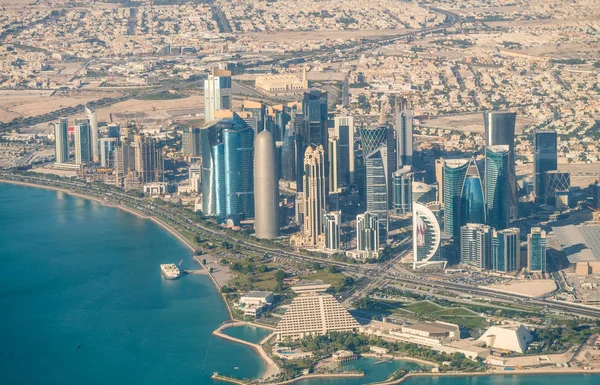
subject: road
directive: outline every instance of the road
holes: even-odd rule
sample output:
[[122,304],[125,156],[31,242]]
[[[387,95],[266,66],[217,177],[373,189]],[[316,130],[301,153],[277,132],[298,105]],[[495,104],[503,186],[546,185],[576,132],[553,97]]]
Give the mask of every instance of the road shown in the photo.
[[69,181],[63,180],[57,181],[35,176],[20,175],[2,171],[0,175],[0,179],[5,179],[58,187],[105,201],[107,204],[120,205],[133,209],[145,215],[156,217],[181,230],[212,236],[216,240],[236,244],[254,252],[261,254],[267,253],[275,257],[306,262],[318,262],[323,264],[336,266],[347,272],[374,280],[404,283],[454,292],[458,294],[469,294],[511,303],[520,302],[526,304],[540,306],[547,310],[590,318],[600,319],[600,309],[580,304],[561,302],[510,293],[502,293],[490,289],[460,284],[443,280],[432,280],[423,275],[415,275],[411,273],[398,273],[393,270],[393,262],[376,265],[361,265],[342,262],[305,255],[263,245],[232,237],[220,229],[214,229],[197,222],[194,213],[166,206],[157,205],[146,199],[133,197],[113,188],[107,193],[107,187],[97,184],[90,184],[80,180]]

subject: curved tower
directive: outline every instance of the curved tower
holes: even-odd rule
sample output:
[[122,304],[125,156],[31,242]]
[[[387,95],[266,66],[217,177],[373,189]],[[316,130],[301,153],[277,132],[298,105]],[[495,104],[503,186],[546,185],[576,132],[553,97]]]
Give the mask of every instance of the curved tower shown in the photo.
[[254,176],[254,184],[255,226],[255,234],[257,238],[266,239],[271,239],[279,236],[279,225],[278,184],[276,164],[276,154],[275,145],[272,134],[268,130],[263,130],[256,136],[255,143]]
[[413,268],[417,268],[441,262],[440,254],[441,236],[441,229],[437,218],[430,208],[422,204],[414,202],[413,207]]

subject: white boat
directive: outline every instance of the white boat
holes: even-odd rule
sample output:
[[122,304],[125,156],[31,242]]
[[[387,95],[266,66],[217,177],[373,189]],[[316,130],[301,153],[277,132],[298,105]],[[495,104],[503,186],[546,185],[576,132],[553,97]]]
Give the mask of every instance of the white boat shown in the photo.
[[161,272],[164,278],[167,279],[171,280],[176,279],[180,277],[181,273],[178,267],[174,264],[161,264],[160,266]]

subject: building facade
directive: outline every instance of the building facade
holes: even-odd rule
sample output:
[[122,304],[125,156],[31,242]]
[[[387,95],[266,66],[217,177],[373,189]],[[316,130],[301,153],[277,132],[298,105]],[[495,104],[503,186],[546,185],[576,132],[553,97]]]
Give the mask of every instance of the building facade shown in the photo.
[[557,150],[557,132],[554,130],[534,130],[534,171],[535,175],[534,182],[534,187],[536,199],[541,200],[546,196],[545,190],[545,180],[546,172],[549,171],[557,170],[558,166],[557,161],[558,157]]
[[520,230],[517,228],[508,228],[503,230],[493,231],[492,245],[493,257],[493,271],[508,273],[517,271],[521,269],[520,258]]
[[209,123],[216,119],[215,112],[219,110],[232,110],[231,71],[216,68],[213,68],[204,82],[205,106],[205,122]]
[[87,123],[80,122],[74,126],[74,138],[75,160],[75,164],[79,165],[83,164],[87,164],[91,162],[91,144],[90,129]]
[[444,221],[444,232],[451,237],[459,237],[460,231],[460,210],[461,196],[463,189],[463,185],[469,165],[469,159],[446,159],[443,164],[442,189],[443,193]]
[[65,117],[59,119],[59,123],[55,125],[55,145],[56,163],[67,163],[69,159],[68,131],[68,119]]
[[492,238],[493,230],[490,226],[479,223],[469,223],[461,227],[460,252],[460,259],[461,263],[483,270],[491,270],[493,266]]
[[368,258],[377,258],[379,254],[380,242],[380,233],[381,227],[377,215],[368,211],[364,213],[356,216],[356,234],[357,250],[362,253]]
[[341,211],[334,211],[326,214],[325,219],[324,248],[329,251],[337,251],[341,249],[341,241],[340,239],[341,231],[340,227],[341,223]]
[[262,239],[272,239],[279,236],[279,190],[275,157],[275,144],[272,135],[269,131],[264,130],[256,136],[255,144],[254,171],[255,236]]
[[532,228],[527,236],[527,272],[535,272],[545,274],[547,271],[547,261],[546,257],[547,253],[546,242],[546,232],[540,228],[536,227]]
[[460,203],[460,225],[461,227],[469,223],[485,223],[485,205],[483,187],[478,167],[474,159],[471,159],[465,178],[463,185]]
[[497,230],[501,230],[507,228],[509,224],[510,214],[510,175],[509,166],[511,157],[509,145],[495,145],[486,148],[485,169],[485,196],[486,216],[487,224]]
[[334,119],[334,134],[338,139],[339,160],[338,162],[340,182],[346,185],[354,184],[354,171],[355,167],[354,152],[354,120],[352,116],[336,116]]
[[438,264],[443,263],[440,252],[441,240],[441,229],[438,220],[433,212],[425,205],[418,203],[413,203],[413,268],[416,269]]
[[411,166],[406,166],[394,172],[392,175],[393,199],[392,208],[395,215],[403,215],[412,213],[412,193],[413,175]]
[[405,166],[412,166],[413,162],[413,112],[409,107],[407,98],[397,98],[396,103],[396,119],[395,123],[396,137],[396,153],[397,159],[396,164],[398,168]]

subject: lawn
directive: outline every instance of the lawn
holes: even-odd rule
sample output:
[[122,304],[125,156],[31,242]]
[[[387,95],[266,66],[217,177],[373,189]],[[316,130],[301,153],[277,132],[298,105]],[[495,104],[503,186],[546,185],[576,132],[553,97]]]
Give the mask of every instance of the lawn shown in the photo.
[[405,309],[420,315],[424,315],[438,311],[445,308],[439,305],[427,300],[424,301],[416,302],[409,305],[405,306]]

